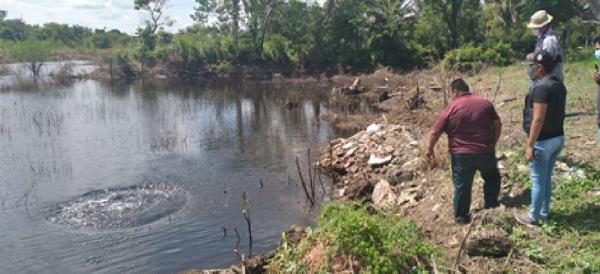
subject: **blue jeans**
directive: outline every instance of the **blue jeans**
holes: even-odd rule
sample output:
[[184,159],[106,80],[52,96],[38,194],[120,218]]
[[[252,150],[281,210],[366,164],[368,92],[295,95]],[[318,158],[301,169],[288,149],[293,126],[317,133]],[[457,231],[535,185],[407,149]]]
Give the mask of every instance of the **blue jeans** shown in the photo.
[[547,218],[549,214],[550,203],[552,190],[552,172],[558,156],[560,153],[564,146],[564,136],[561,136],[541,141],[537,141],[534,146],[534,160],[529,163],[530,172],[530,176],[532,183],[531,203],[529,216],[532,220],[537,222],[540,218]]
[[471,193],[474,176],[476,171],[480,172],[481,176],[484,180],[484,208],[492,208],[498,206],[498,198],[500,190],[500,174],[497,165],[497,160],[494,152],[490,153],[456,154],[451,154],[452,177],[454,186],[454,197],[453,201],[454,207],[454,215],[455,221],[465,221],[470,219],[469,215],[471,200]]

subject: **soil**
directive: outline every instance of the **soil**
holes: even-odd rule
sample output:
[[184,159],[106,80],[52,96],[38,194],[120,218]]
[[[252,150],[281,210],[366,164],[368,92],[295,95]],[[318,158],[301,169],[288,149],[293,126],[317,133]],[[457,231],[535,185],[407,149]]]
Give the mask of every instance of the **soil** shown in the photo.
[[[502,177],[501,206],[495,209],[483,209],[483,181],[480,177],[475,180],[471,207],[472,221],[471,225],[458,225],[453,223],[453,188],[449,174],[449,163],[446,137],[436,146],[436,156],[432,162],[422,161],[429,131],[438,114],[449,101],[444,92],[449,84],[444,81],[454,79],[452,75],[444,75],[441,71],[429,70],[406,75],[396,75],[388,71],[379,71],[363,78],[361,82],[388,86],[392,91],[388,100],[373,103],[372,106],[380,111],[380,115],[368,114],[352,118],[356,127],[371,128],[380,127],[374,131],[364,130],[349,138],[332,140],[322,152],[318,165],[331,173],[338,189],[338,199],[361,200],[380,210],[384,210],[412,220],[422,229],[428,242],[442,249],[444,262],[437,264],[451,267],[439,271],[456,271],[474,273],[483,273],[509,271],[527,272],[535,268],[535,264],[514,250],[507,231],[517,224],[505,217],[529,203],[530,193],[519,184],[510,180],[508,175],[513,168],[526,169],[526,167],[511,167],[507,161],[513,148],[522,146],[526,137],[521,128],[521,98],[517,99],[519,91],[501,89],[496,81],[477,79],[474,92],[493,101],[504,123],[504,130],[497,151]],[[560,161],[565,158],[597,166],[599,158],[593,153],[597,145],[594,134],[585,134],[594,131],[593,117],[577,116],[568,119],[567,125],[572,130],[567,138],[570,148]],[[382,153],[393,157],[386,165],[376,166],[365,164],[368,158]],[[364,93],[371,93],[378,89],[370,85]],[[563,162],[558,163],[565,172],[570,168]],[[374,97],[365,94],[351,96]],[[352,83],[348,78],[345,85]],[[460,259],[454,262],[461,252]]]

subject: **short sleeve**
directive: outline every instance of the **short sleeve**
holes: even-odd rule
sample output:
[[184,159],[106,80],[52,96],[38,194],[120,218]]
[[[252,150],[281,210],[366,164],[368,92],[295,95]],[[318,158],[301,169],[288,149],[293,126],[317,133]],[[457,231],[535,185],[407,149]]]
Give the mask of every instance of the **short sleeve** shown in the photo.
[[438,133],[445,132],[447,128],[449,116],[452,110],[452,106],[450,106],[440,113],[432,129],[433,131]]
[[535,103],[541,103],[548,104],[550,101],[550,95],[549,88],[545,85],[539,85],[534,88],[534,89],[532,93],[532,102]]
[[558,53],[559,55],[559,48],[558,43],[559,43],[558,39],[554,36],[547,36],[543,41],[542,45],[542,49],[548,52],[553,56],[556,56]]

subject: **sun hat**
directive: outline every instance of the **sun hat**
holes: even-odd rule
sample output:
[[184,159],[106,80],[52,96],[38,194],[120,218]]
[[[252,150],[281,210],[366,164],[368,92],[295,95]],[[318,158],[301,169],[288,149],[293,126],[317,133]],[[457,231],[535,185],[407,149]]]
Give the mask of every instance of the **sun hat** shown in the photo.
[[529,28],[536,29],[534,28],[539,28],[543,27],[548,24],[553,20],[553,17],[544,10],[539,10],[532,15],[529,24],[526,26]]

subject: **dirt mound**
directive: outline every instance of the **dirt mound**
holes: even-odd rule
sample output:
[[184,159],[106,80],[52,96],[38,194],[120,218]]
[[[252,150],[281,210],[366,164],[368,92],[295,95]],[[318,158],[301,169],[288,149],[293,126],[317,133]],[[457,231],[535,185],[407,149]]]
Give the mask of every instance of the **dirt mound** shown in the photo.
[[377,182],[382,179],[392,185],[396,185],[414,178],[423,162],[420,156],[420,143],[408,128],[397,124],[380,123],[382,124],[372,124],[362,131],[347,139],[341,138],[330,141],[328,146],[322,153],[318,163],[319,167],[331,173],[334,177],[339,191],[337,196],[349,199],[363,198],[370,199]]

